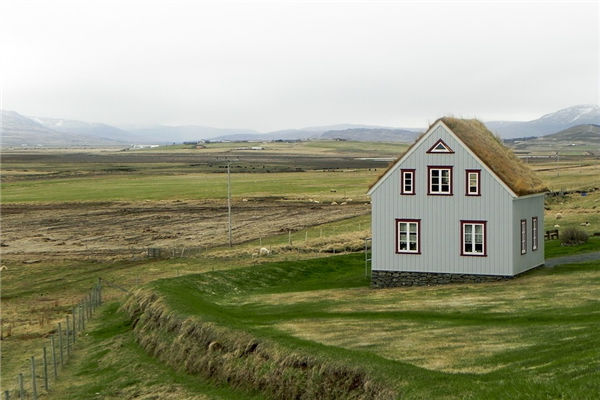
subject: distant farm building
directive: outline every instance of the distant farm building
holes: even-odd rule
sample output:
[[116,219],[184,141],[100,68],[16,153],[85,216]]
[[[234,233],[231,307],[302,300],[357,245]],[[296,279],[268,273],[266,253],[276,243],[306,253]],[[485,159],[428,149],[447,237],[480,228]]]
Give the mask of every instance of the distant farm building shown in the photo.
[[372,286],[379,287],[434,284],[465,281],[474,282],[503,279],[514,276],[544,263],[544,249],[543,232],[545,187],[528,166],[521,161],[479,121],[445,117],[436,121],[371,187],[368,192],[372,200]]

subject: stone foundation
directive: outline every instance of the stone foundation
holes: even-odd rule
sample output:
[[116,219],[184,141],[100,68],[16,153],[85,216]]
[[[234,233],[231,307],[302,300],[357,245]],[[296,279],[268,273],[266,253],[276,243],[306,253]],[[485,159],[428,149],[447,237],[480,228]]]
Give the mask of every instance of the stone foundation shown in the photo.
[[454,283],[477,283],[507,280],[514,278],[510,276],[485,275],[465,274],[439,273],[418,272],[396,271],[381,271],[375,270],[371,272],[371,288],[383,288],[407,286],[421,286],[438,285]]

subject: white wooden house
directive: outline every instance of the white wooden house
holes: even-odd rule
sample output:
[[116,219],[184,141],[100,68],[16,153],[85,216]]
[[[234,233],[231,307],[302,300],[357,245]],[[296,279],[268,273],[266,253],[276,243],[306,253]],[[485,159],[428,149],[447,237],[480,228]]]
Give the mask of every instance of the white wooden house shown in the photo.
[[543,264],[544,258],[543,223],[544,219],[544,193],[546,189],[529,167],[520,160],[508,149],[479,121],[445,117],[438,120],[395,162],[387,169],[368,191],[372,202],[372,287],[433,284],[466,281],[480,281],[506,279]]

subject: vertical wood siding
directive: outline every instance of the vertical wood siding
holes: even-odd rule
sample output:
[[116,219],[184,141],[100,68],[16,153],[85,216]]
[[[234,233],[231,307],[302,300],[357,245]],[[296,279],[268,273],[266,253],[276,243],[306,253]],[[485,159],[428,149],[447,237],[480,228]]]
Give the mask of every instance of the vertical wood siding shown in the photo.
[[[515,275],[545,263],[544,252],[544,194],[535,196],[522,198],[517,198],[513,200],[513,244],[518,250],[513,253],[514,266],[513,271]],[[524,218],[527,222],[527,253],[522,255],[520,251],[521,241],[520,222]],[[538,249],[534,251],[532,249],[532,217],[538,217]]]
[[[372,194],[372,231],[373,241],[372,270],[475,274],[492,275],[513,275],[514,248],[519,244],[511,238],[514,234],[513,198],[505,189],[475,158],[470,155],[444,127],[439,126],[394,172],[387,177]],[[487,257],[461,256],[460,220],[487,220]],[[395,218],[406,219],[421,219],[421,255],[395,254]],[[427,165],[453,165],[453,196],[427,196],[428,186]],[[465,173],[466,169],[481,169],[481,196],[465,196],[466,188]],[[400,168],[415,169],[415,185],[416,195],[402,197],[400,183]],[[440,138],[454,150],[454,154],[426,154],[427,150]],[[543,240],[539,240],[540,248],[536,253],[543,255]],[[539,226],[543,227],[543,213],[539,213]]]

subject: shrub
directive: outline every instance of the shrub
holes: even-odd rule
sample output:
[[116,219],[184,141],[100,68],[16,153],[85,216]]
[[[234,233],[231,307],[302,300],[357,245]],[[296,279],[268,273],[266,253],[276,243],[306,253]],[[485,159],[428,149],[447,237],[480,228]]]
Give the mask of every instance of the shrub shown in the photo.
[[583,230],[576,228],[572,227],[570,228],[566,228],[561,234],[561,241],[562,245],[568,246],[572,246],[582,244],[588,242],[588,234]]

